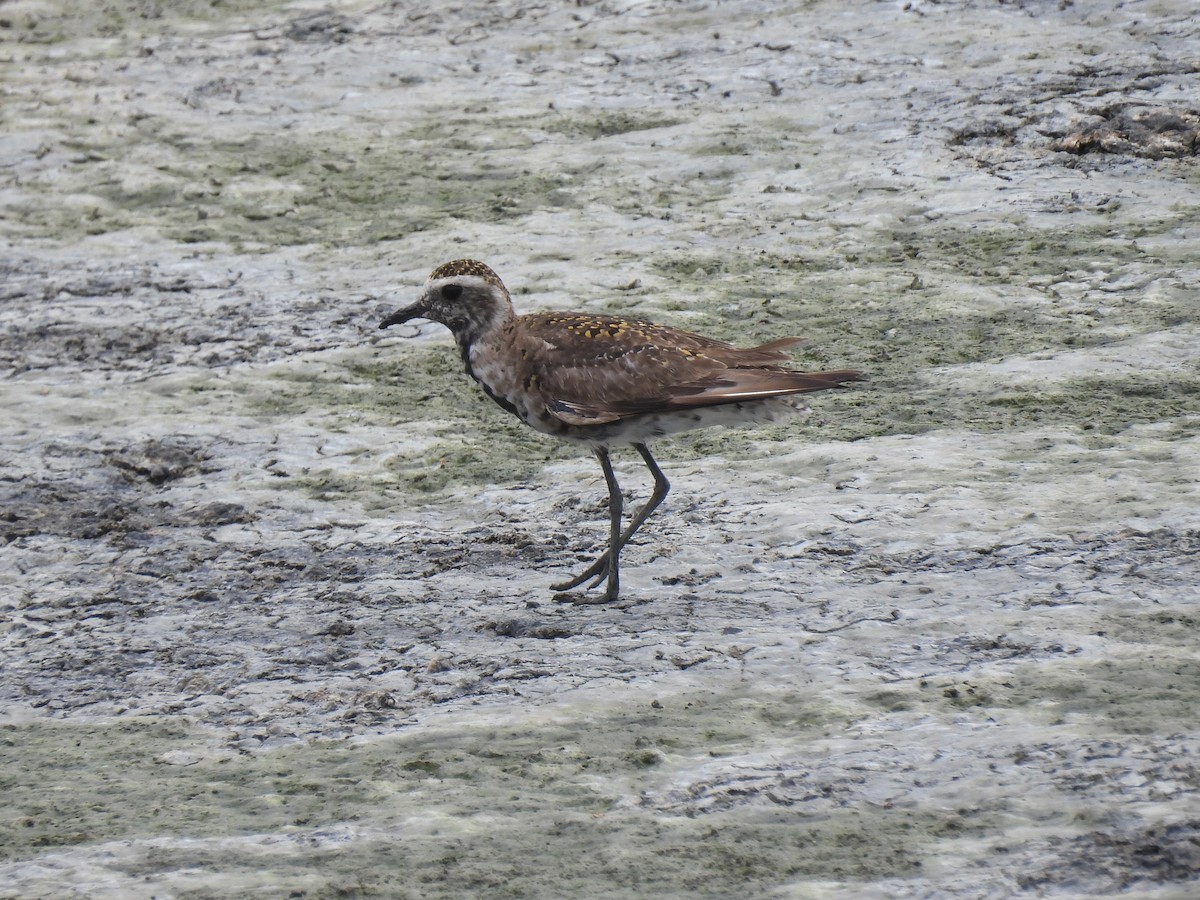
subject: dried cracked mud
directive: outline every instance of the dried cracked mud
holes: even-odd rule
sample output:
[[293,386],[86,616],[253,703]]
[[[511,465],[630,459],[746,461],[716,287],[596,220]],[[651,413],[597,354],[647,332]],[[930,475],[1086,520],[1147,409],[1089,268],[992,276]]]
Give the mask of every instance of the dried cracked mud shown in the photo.
[[[0,2],[0,537],[0,897],[1193,897],[1200,881],[1200,303],[1197,20],[1190,2],[606,0],[599,2],[295,3]],[[618,311],[749,343],[803,333],[798,365],[866,369],[869,384],[813,398],[808,416],[767,428],[703,432],[658,446],[674,492],[626,555],[625,599],[613,606],[557,603],[548,585],[588,561],[605,536],[604,484],[591,458],[525,430],[472,389],[445,332],[428,326],[378,333],[378,318],[411,298],[430,268],[458,255],[485,259],[505,278],[520,307]],[[648,490],[633,454],[618,461],[632,503]]]

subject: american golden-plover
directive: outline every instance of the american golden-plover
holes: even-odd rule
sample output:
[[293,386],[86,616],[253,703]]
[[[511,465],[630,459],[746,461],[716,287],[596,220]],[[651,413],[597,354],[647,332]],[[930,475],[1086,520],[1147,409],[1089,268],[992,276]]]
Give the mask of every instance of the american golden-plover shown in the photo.
[[[468,373],[496,403],[542,433],[590,446],[601,464],[609,495],[610,532],[608,548],[589,568],[552,589],[566,592],[594,578],[593,589],[606,581],[605,602],[619,598],[619,553],[666,496],[671,486],[650,452],[649,441],[671,434],[708,426],[772,421],[798,408],[796,395],[832,388],[863,377],[856,371],[799,372],[786,367],[787,349],[803,341],[791,336],[746,349],[680,330],[622,317],[553,311],[516,316],[507,288],[491,268],[476,260],[462,259],[444,263],[431,273],[418,300],[381,321],[381,329],[419,318],[441,323],[452,332]],[[655,482],[650,498],[622,531],[622,494],[610,460],[611,447],[630,444],[641,455]]]

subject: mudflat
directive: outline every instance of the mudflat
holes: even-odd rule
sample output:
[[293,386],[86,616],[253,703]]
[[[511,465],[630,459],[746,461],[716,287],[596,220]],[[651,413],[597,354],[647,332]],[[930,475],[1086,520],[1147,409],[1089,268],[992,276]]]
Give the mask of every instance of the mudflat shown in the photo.
[[[15,2],[0,3],[0,570],[0,897],[410,896],[415,897],[1192,897],[1200,869],[1200,616],[1200,311],[1197,18],[1190,2],[761,2],[407,3]],[[674,490],[624,555],[621,603],[559,604],[548,588],[600,551],[605,538],[604,483],[591,457],[526,430],[476,391],[443,329],[414,326],[380,334],[378,319],[413,298],[434,265],[462,256],[482,259],[503,276],[520,311],[565,308],[650,319],[749,345],[801,333],[797,367],[864,369],[867,384],[814,396],[808,416],[765,428],[705,431],[654,445]],[[636,455],[615,456],[631,506],[647,494]]]

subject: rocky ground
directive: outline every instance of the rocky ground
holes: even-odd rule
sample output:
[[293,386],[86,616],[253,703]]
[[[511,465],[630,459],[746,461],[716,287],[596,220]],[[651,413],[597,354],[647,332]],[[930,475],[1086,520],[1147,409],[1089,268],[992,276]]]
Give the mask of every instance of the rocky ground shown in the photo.
[[[1197,19],[1189,2],[607,0],[601,2],[299,3],[0,2],[0,323],[1,897],[1090,897],[1191,898],[1200,879],[1200,614],[1200,310]],[[658,446],[674,492],[626,555],[620,605],[561,603],[548,586],[586,563],[605,539],[604,483],[592,458],[527,431],[473,390],[444,331],[431,326],[377,331],[380,317],[412,299],[430,268],[460,255],[484,259],[504,277],[520,307],[620,311],[748,343],[803,333],[798,366],[865,369],[869,384],[813,398],[808,417],[764,429],[703,432]],[[639,460],[617,462],[632,503],[647,495]]]

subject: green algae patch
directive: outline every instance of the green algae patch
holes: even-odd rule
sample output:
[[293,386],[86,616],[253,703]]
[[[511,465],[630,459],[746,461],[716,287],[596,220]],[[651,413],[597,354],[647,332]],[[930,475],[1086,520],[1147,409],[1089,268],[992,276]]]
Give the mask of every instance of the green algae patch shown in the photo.
[[961,423],[978,430],[990,431],[1065,424],[1099,434],[1114,435],[1132,426],[1177,420],[1180,427],[1170,433],[1180,440],[1200,430],[1200,421],[1188,421],[1185,417],[1195,417],[1200,410],[1200,373],[1165,372],[1153,374],[1134,374],[1107,378],[1095,377],[1067,379],[1039,390],[1003,391],[989,398],[974,398],[980,405],[962,403],[959,410]]
[[[1192,609],[1182,607],[1175,609],[1165,608],[1132,615],[1111,615],[1102,617],[1101,622],[1109,632],[1119,635],[1121,640],[1134,644],[1159,646],[1167,644],[1183,648],[1191,646],[1200,627],[1200,615]],[[1183,552],[1195,551],[1195,547],[1191,545],[1181,548]],[[1200,533],[1192,533],[1192,540],[1200,539]]]
[[1068,666],[1027,673],[1016,683],[1016,690],[1027,696],[1039,696],[1043,714],[1052,714],[1056,721],[1064,721],[1083,727],[1095,727],[1123,734],[1165,734],[1194,728],[1200,718],[1200,660],[1162,656],[1151,659],[1100,660],[1073,671]]
[[1161,655],[1153,659],[1139,658],[1097,660],[1061,659],[1052,663],[1026,662],[1010,666],[1008,671],[999,675],[981,674],[966,680],[930,678],[865,695],[863,700],[888,712],[935,711],[973,711],[983,716],[994,710],[1020,710],[1022,714],[1052,726],[1064,726],[1094,734],[1161,734],[1194,728],[1200,706],[1200,662],[1181,656]]
[[[1082,439],[1099,440],[1142,424],[1172,423],[1161,437],[1171,440],[1186,440],[1200,430],[1200,373],[1160,370],[1103,377],[1096,376],[1059,379],[1039,387],[1031,382],[1017,389],[1000,386],[988,393],[964,389],[949,380],[939,385],[907,385],[885,380],[875,381],[848,393],[832,392],[819,398],[823,434],[833,439],[855,440],[886,434],[917,434],[940,429],[957,429],[984,434],[1036,429],[1075,429]],[[907,386],[909,399],[901,403],[879,401]],[[771,439],[770,431],[756,432],[755,438]]]
[[628,110],[614,110],[585,113],[580,112],[566,113],[548,119],[544,127],[547,132],[560,134],[575,138],[595,139],[630,133],[672,127],[685,121],[680,118],[661,115],[650,115]]
[[42,2],[5,17],[4,31],[7,39],[19,44],[54,45],[72,42],[77,50],[89,46],[87,42],[95,38],[110,39],[121,50],[127,52],[129,45],[149,37],[173,35],[191,27],[215,24],[227,29],[232,21],[253,14],[257,17],[270,8],[285,9],[291,4],[277,0],[273,3],[260,0],[173,0],[168,4],[151,0],[117,0],[113,2],[80,4],[67,2]]
[[[562,204],[563,176],[527,170],[507,160],[467,162],[465,153],[427,152],[428,135],[392,141],[348,140],[337,135],[295,136],[263,133],[200,143],[190,134],[160,132],[155,119],[108,128],[92,123],[74,123],[67,126],[72,155],[52,182],[27,182],[30,200],[14,204],[10,219],[34,236],[64,239],[149,226],[166,238],[185,244],[221,242],[245,253],[298,245],[334,246],[368,244],[425,230],[450,219],[493,223],[519,217],[537,208]],[[39,193],[71,195],[68,203],[42,203]]]
[[[0,787],[8,799],[0,816],[0,848],[6,858],[26,856],[42,849],[123,837],[131,833],[131,819],[140,822],[135,828],[151,831],[158,820],[175,829],[188,819],[187,805],[204,792],[203,785],[183,768],[162,765],[157,761],[162,755],[192,745],[198,738],[186,725],[162,720],[140,720],[110,725],[82,725],[43,721],[0,727]],[[205,817],[216,823],[220,805],[212,802]],[[238,822],[246,814],[229,809]],[[175,786],[182,788],[178,798],[171,797]]]
[[395,353],[391,350],[358,353],[317,366],[288,367],[272,372],[265,383],[247,384],[241,399],[252,415],[269,418],[296,416],[314,411],[323,412],[322,427],[336,433],[340,421],[383,429],[397,436],[393,450],[383,464],[364,475],[329,469],[288,481],[287,486],[326,496],[393,489],[422,496],[465,485],[518,484],[534,476],[548,463],[584,455],[586,451],[536,433],[491,402],[463,372],[460,358],[450,346],[412,346]]
[[[1083,348],[1200,320],[1200,311],[1183,285],[1187,276],[1161,272],[1161,260],[1105,224],[1044,228],[997,223],[956,226],[935,222],[906,232],[862,226],[824,243],[797,241],[794,252],[676,252],[656,254],[643,264],[669,280],[703,330],[723,339],[745,342],[796,334],[809,338],[804,355],[840,366],[855,365],[884,377],[897,377],[933,366],[992,360],[1041,351]],[[1194,220],[1195,210],[1187,209],[1171,219],[1136,225],[1136,236],[1171,234]],[[1142,277],[1147,287],[1139,294],[1116,290],[1111,286]]]
[[701,789],[679,792],[671,785],[711,760],[785,739],[795,752],[846,723],[845,715],[799,695],[705,695],[669,697],[640,708],[580,708],[517,726],[432,727],[363,743],[313,743],[247,755],[213,750],[210,735],[153,719],[99,725],[42,721],[0,728],[0,759],[6,803],[0,814],[0,848],[7,859],[26,859],[56,847],[154,839],[153,854],[109,855],[108,865],[140,878],[197,865],[234,886],[271,872],[274,883],[324,891],[375,891],[405,886],[422,897],[451,897],[487,888],[501,895],[565,895],[581,885],[602,885],[622,893],[718,896],[811,878],[872,879],[914,873],[934,842],[950,828],[971,831],[991,825],[929,812],[851,805],[833,809],[821,799],[768,799],[707,781]]

